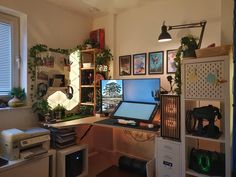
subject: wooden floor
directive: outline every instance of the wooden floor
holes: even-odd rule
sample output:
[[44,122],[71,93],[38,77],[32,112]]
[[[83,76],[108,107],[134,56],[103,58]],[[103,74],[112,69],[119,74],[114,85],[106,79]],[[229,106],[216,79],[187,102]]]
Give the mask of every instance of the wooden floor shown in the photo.
[[88,175],[85,177],[96,177],[96,175],[104,170],[109,167],[116,164],[116,159],[111,152],[100,151],[98,152],[93,152],[93,153],[89,155],[88,164],[89,162],[88,169]]

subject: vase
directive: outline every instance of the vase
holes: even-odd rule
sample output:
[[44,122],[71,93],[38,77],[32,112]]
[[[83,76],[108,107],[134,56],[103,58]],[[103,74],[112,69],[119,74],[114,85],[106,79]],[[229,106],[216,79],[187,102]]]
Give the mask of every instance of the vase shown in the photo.
[[23,102],[15,96],[13,98],[8,101],[8,106],[13,107],[18,107],[23,106]]

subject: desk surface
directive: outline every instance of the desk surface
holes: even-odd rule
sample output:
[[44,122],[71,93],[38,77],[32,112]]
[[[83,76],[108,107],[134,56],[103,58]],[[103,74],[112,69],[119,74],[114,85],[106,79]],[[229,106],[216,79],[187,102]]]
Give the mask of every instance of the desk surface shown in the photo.
[[93,116],[91,117],[81,118],[79,119],[68,121],[57,123],[51,123],[53,124],[47,123],[43,123],[43,126],[50,127],[58,128],[59,129],[71,127],[74,127],[78,125],[93,125],[95,122],[106,119],[107,118],[102,118]]
[[49,124],[47,123],[43,123],[43,126],[57,128],[59,129],[73,127],[80,125],[93,125],[105,127],[114,128],[134,130],[150,133],[159,133],[160,128],[159,126],[152,128],[140,127],[136,126],[126,125],[117,124],[115,119],[104,117],[97,117],[94,116],[90,117],[82,118],[78,119],[64,122]]
[[51,148],[48,152],[40,155],[38,155],[28,159],[21,159],[9,161],[8,164],[5,165],[0,167],[0,173],[4,171],[8,170],[21,165],[29,163],[36,159],[39,159],[55,155],[56,151],[52,149]]
[[127,125],[119,124],[118,125],[117,120],[111,118],[109,119],[105,119],[95,122],[94,125],[113,128],[118,128],[127,129],[140,131],[150,133],[156,133],[160,130],[160,126],[155,126],[154,128],[150,128],[137,126]]

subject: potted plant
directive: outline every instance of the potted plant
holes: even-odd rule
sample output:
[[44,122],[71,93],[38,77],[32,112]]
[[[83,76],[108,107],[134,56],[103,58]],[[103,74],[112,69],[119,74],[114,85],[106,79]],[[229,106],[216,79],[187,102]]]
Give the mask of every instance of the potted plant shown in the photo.
[[32,106],[33,112],[37,113],[40,121],[45,121],[45,117],[49,115],[51,110],[51,108],[48,103],[47,100],[43,99],[44,98],[40,98],[38,99],[34,102]]
[[111,51],[110,49],[106,47],[106,48],[103,49],[102,52],[97,55],[96,60],[96,64],[98,65],[102,65],[106,64],[104,65],[108,64],[108,62],[113,58],[113,54],[112,56]]
[[102,50],[102,52],[97,55],[96,60],[96,68],[97,72],[101,73],[105,73],[103,74],[106,75],[105,72],[106,74],[109,70],[109,66],[108,68],[109,62],[113,59],[113,55],[111,54],[111,50],[108,48],[106,48]]
[[180,49],[183,53],[183,58],[190,57],[196,57],[195,50],[198,49],[198,44],[197,46],[196,38],[191,35],[187,35],[189,36],[182,37],[181,40],[181,45],[179,51]]
[[178,50],[174,59],[174,64],[176,68],[175,77],[174,76],[176,86],[175,91],[179,96],[181,93],[181,58],[194,57],[196,57],[195,51],[198,47],[196,40],[197,39],[190,35],[189,36],[185,36],[181,38],[181,45],[178,49]]
[[20,87],[13,87],[9,93],[9,95],[10,95],[12,99],[9,100],[8,105],[11,107],[16,107],[23,106],[24,104],[24,100],[25,102],[26,96],[25,90],[23,87],[23,89]]
[[83,43],[84,48],[86,49],[90,49],[94,47],[95,43],[92,39],[88,38],[89,39],[86,39]]
[[93,107],[91,106],[83,105],[79,107],[79,109],[78,113],[83,116],[86,116],[93,115]]
[[61,119],[65,117],[65,110],[66,110],[64,106],[59,104],[52,110],[53,112],[53,117],[56,119]]

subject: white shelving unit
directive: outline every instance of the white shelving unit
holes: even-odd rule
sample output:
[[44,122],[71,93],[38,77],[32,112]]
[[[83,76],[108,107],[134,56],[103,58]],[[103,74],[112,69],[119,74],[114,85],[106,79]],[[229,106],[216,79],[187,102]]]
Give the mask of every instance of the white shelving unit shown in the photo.
[[[231,152],[232,151],[231,146],[232,139],[231,135],[232,131],[232,97],[232,84],[233,76],[232,78],[233,68],[232,70],[233,62],[232,57],[229,55],[226,56],[221,56],[205,58],[189,59],[184,59],[181,66],[182,84],[181,109],[181,129],[182,151],[183,158],[182,163],[182,176],[191,177],[189,176],[202,177],[207,177],[207,175],[202,174],[190,169],[189,168],[190,152],[192,148],[201,149],[220,152],[225,154],[225,177],[231,177],[232,166],[231,157],[232,157]],[[186,128],[185,122],[186,118],[186,110],[192,110],[196,107],[208,106],[210,104],[217,107],[221,110],[222,118],[216,122],[217,126],[219,127],[222,134],[218,139],[196,136],[187,133]]]

